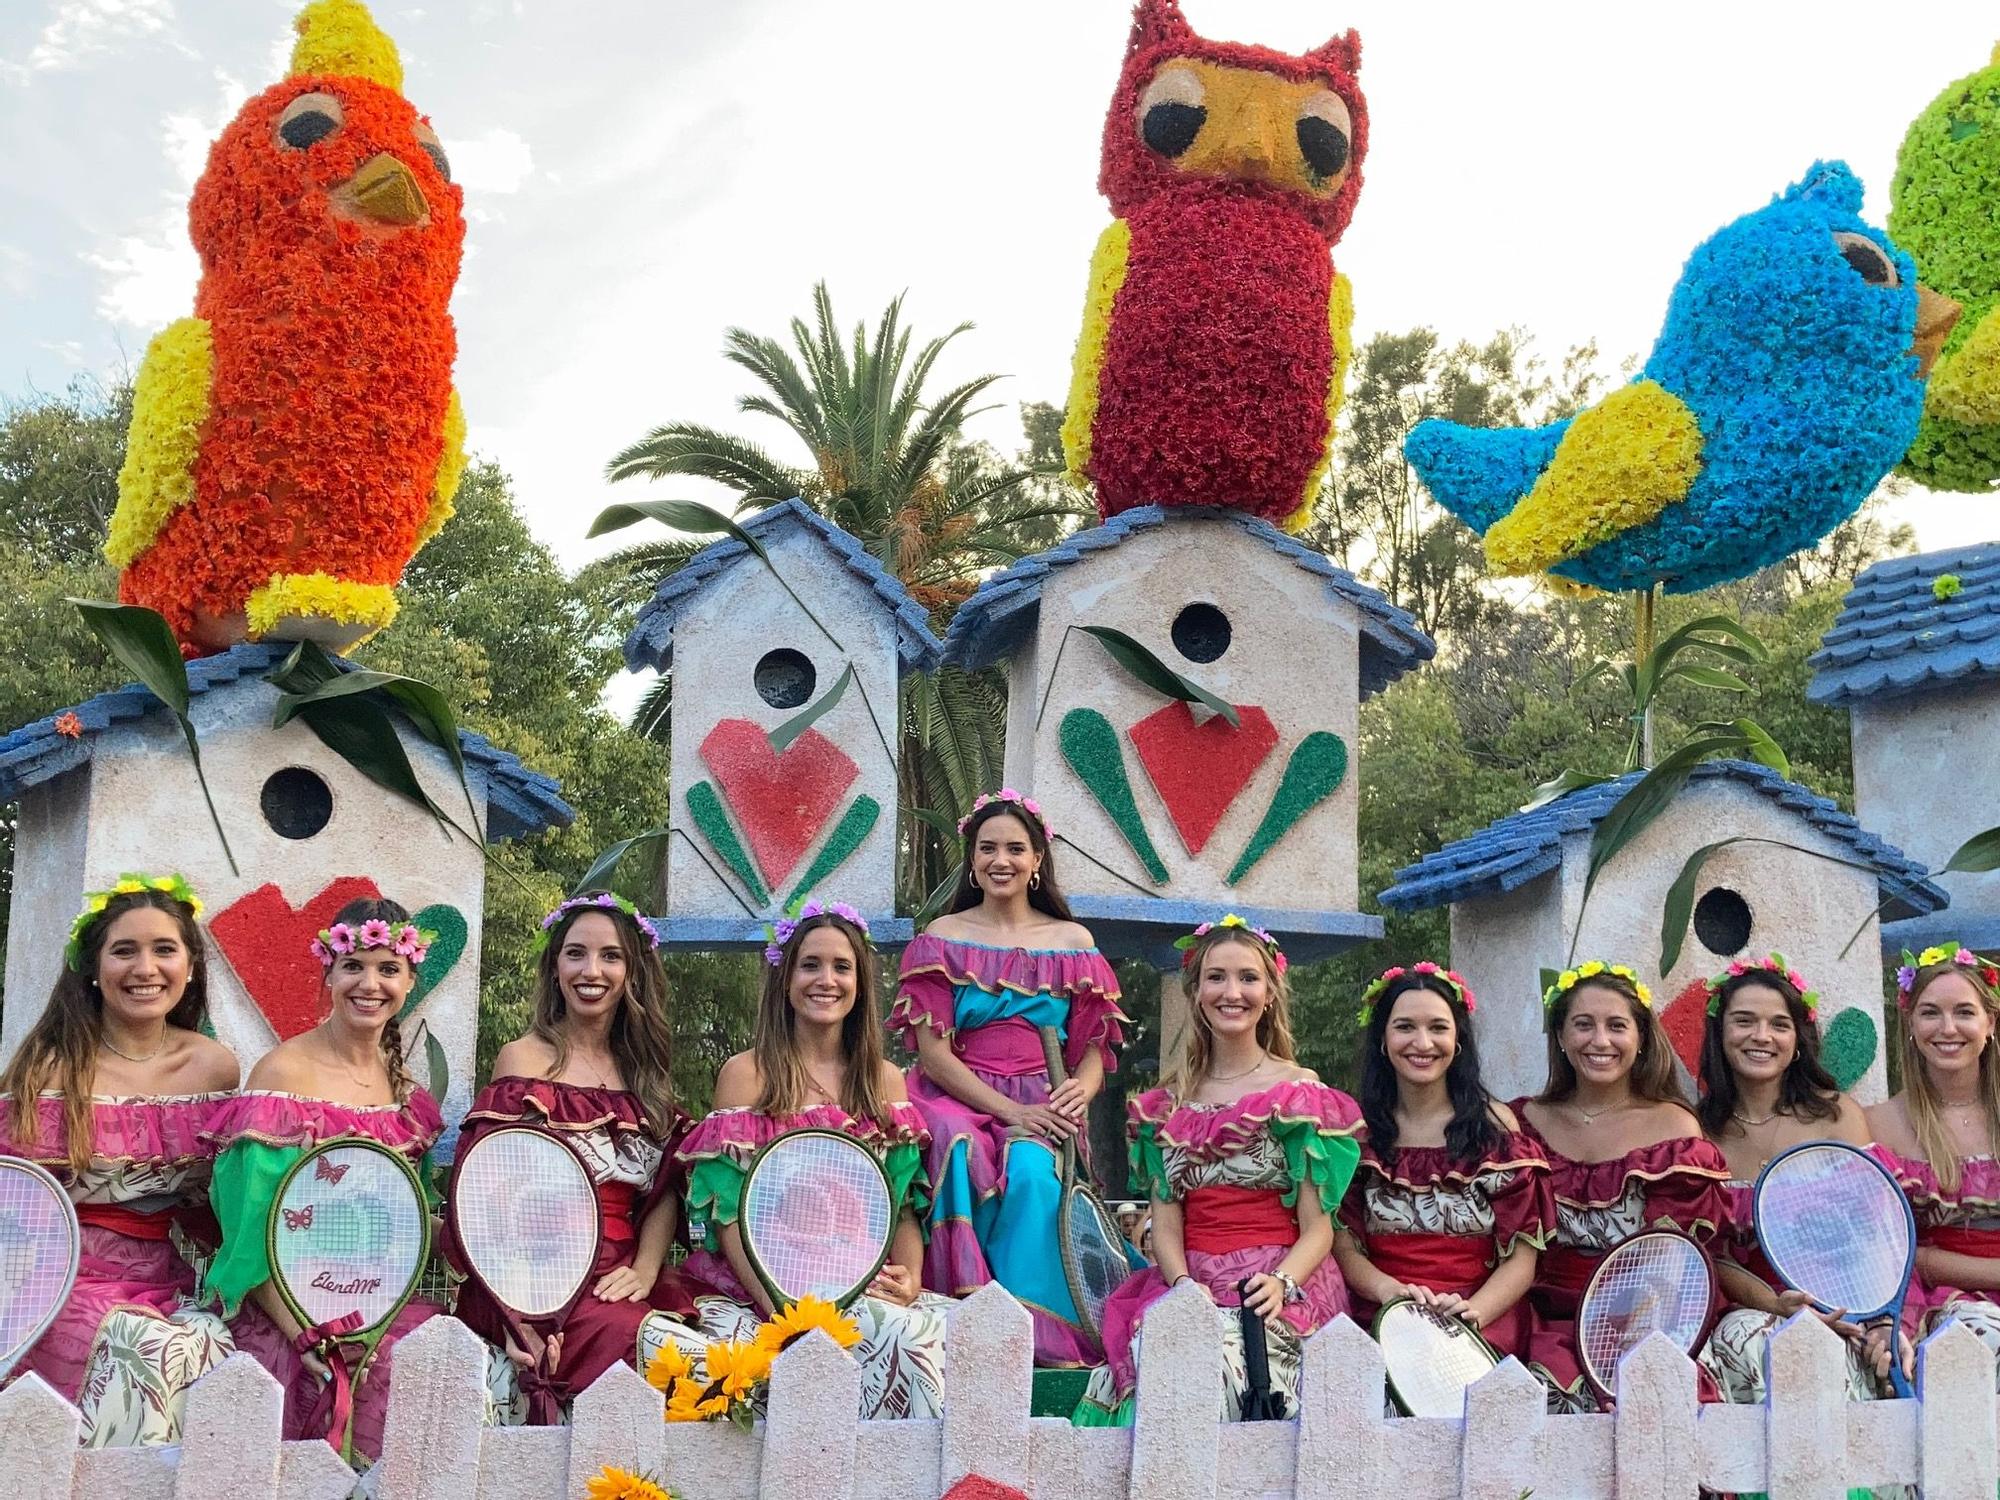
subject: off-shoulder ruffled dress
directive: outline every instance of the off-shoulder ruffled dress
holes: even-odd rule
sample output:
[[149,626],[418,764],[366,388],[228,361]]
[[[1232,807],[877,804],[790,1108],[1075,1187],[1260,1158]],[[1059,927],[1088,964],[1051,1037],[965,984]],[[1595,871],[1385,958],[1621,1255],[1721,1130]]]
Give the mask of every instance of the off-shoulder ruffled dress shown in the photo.
[[[1056,1153],[1044,1142],[1012,1139],[1004,1122],[958,1099],[925,1075],[919,1064],[908,1075],[908,1093],[931,1135],[927,1157],[931,1199],[925,1285],[948,1296],[968,1295],[996,1279],[1031,1311],[1037,1364],[1070,1367],[1096,1364],[1103,1353],[1081,1324],[1064,1275],[1057,1243],[1060,1184]],[[924,935],[905,948],[889,1027],[914,1051],[922,1026],[942,1037],[981,1081],[1011,1100],[1026,1104],[1046,1102],[1051,1087],[1038,1028],[1052,1024],[1062,1033],[1065,1065],[1073,1071],[1093,1047],[1111,1071],[1122,1036],[1119,981],[1098,950],[1036,950],[997,947]]]
[[92,1153],[88,1168],[79,1174],[69,1167],[63,1097],[47,1092],[37,1100],[36,1141],[31,1147],[15,1140],[11,1103],[0,1098],[0,1153],[39,1162],[65,1186],[81,1223],[81,1253],[78,1274],[69,1301],[14,1374],[33,1371],[81,1409],[83,1445],[99,1447],[178,1442],[187,1388],[235,1350],[224,1322],[192,1304],[195,1274],[171,1236],[178,1227],[185,1243],[212,1244],[215,1230],[206,1208],[212,1154],[202,1134],[229,1094],[103,1097],[92,1100]]
[[1557,1152],[1526,1125],[1525,1098],[1514,1101],[1513,1110],[1546,1154],[1552,1170],[1557,1213],[1555,1242],[1541,1255],[1529,1297],[1531,1313],[1527,1363],[1549,1386],[1552,1412],[1596,1411],[1598,1403],[1583,1374],[1575,1346],[1575,1318],[1580,1298],[1598,1261],[1621,1241],[1647,1228],[1678,1229],[1706,1246],[1730,1218],[1725,1186],[1730,1174],[1721,1150],[1705,1138],[1688,1137],[1655,1143],[1603,1162],[1576,1162]]
[[[245,1091],[222,1104],[204,1135],[216,1153],[212,1194],[223,1245],[204,1276],[202,1295],[219,1303],[240,1347],[254,1354],[286,1389],[286,1437],[296,1439],[327,1436],[331,1412],[328,1386],[306,1368],[286,1338],[245,1299],[271,1276],[267,1226],[285,1172],[308,1151],[327,1141],[358,1136],[405,1155],[427,1186],[426,1154],[444,1127],[438,1104],[420,1087],[402,1105],[350,1106],[279,1091]],[[379,1454],[396,1341],[444,1310],[434,1302],[413,1298],[393,1320],[354,1395],[354,1439],[356,1452],[371,1459]],[[489,1350],[487,1420],[519,1424],[526,1412],[512,1365],[499,1350]]]
[[[1957,1188],[1946,1190],[1926,1161],[1907,1159],[1878,1145],[1873,1150],[1895,1175],[1910,1202],[1915,1219],[1919,1249],[1927,1247],[2000,1262],[2000,1162],[1988,1154],[1964,1158]],[[1926,1337],[1948,1320],[1960,1323],[1976,1335],[1988,1349],[2000,1355],[2000,1294],[1920,1279],[1912,1289],[1905,1310],[1905,1326],[1915,1338]]]
[[[1385,1274],[1441,1294],[1474,1295],[1501,1260],[1523,1244],[1542,1250],[1554,1236],[1557,1214],[1551,1169],[1541,1142],[1527,1132],[1509,1132],[1477,1162],[1455,1160],[1444,1147],[1399,1147],[1385,1163],[1363,1130],[1360,1140],[1360,1162],[1339,1214],[1342,1227],[1354,1235],[1371,1262]],[[1480,1332],[1500,1355],[1525,1355],[1529,1318],[1526,1297]],[[1351,1314],[1364,1328],[1370,1326],[1379,1306],[1356,1298]]]
[[[642,1301],[604,1301],[591,1290],[602,1276],[634,1263],[639,1225],[666,1194],[682,1194],[684,1183],[673,1153],[692,1122],[678,1109],[664,1123],[651,1121],[637,1095],[627,1091],[507,1075],[492,1081],[473,1101],[460,1138],[460,1153],[482,1135],[504,1125],[525,1125],[560,1136],[579,1153],[594,1183],[602,1217],[597,1260],[563,1325],[560,1353],[546,1396],[564,1405],[589,1388],[614,1363],[636,1361],[641,1324],[654,1314],[686,1323],[695,1316],[695,1301],[679,1267],[664,1266],[648,1296]],[[488,1342],[504,1347],[507,1326],[502,1312],[475,1278],[460,1287],[457,1316]],[[446,1251],[464,1269],[456,1245]],[[554,1415],[545,1409],[535,1414],[544,1421]]]
[[[746,1108],[717,1109],[695,1127],[680,1145],[680,1159],[687,1176],[690,1229],[705,1244],[688,1259],[687,1270],[720,1294],[699,1296],[701,1332],[712,1342],[751,1337],[761,1319],[755,1303],[721,1250],[721,1228],[738,1222],[745,1176],[758,1150],[784,1133],[802,1129],[836,1130],[865,1144],[883,1164],[896,1214],[908,1209],[922,1222],[930,1202],[922,1152],[931,1140],[919,1113],[908,1103],[895,1103],[886,1122],[851,1116],[835,1105],[822,1105],[782,1118]],[[928,1291],[907,1307],[864,1294],[847,1311],[863,1332],[852,1352],[863,1369],[858,1415],[865,1420],[942,1415],[946,1320],[951,1300]],[[649,1325],[645,1339],[660,1333]]]
[[[1296,1208],[1301,1192],[1312,1192],[1330,1215],[1336,1212],[1358,1162],[1359,1109],[1347,1095],[1315,1081],[1294,1081],[1255,1091],[1227,1105],[1182,1104],[1167,1089],[1150,1090],[1128,1104],[1132,1176],[1154,1200],[1180,1203],[1188,1272],[1208,1290],[1214,1301],[1224,1349],[1221,1418],[1236,1421],[1247,1386],[1238,1282],[1276,1267],[1299,1237]],[[1113,1294],[1104,1314],[1108,1364],[1095,1370],[1073,1420],[1083,1426],[1124,1425],[1132,1420],[1144,1314],[1168,1289],[1159,1269],[1135,1271]],[[1282,1327],[1266,1336],[1272,1388],[1296,1413],[1304,1339],[1348,1309],[1347,1288],[1331,1254],[1300,1284],[1304,1299],[1282,1308]]]

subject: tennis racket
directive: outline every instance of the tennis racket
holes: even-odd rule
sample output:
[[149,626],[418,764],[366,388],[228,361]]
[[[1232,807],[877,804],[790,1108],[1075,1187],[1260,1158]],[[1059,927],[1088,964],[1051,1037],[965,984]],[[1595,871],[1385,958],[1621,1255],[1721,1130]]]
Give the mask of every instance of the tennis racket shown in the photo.
[[1385,1303],[1373,1321],[1371,1333],[1381,1347],[1391,1399],[1406,1416],[1462,1419],[1466,1389],[1499,1364],[1499,1356],[1469,1324],[1406,1297]]
[[73,1205],[57,1180],[41,1166],[16,1158],[0,1158],[0,1382],[4,1380],[42,1337],[65,1304],[73,1286],[80,1257],[80,1229]]
[[[1076,1137],[1064,1141],[1060,1154],[1062,1187],[1058,1223],[1058,1239],[1064,1273],[1082,1325],[1091,1338],[1101,1343],[1104,1309],[1110,1297],[1133,1269],[1127,1254],[1127,1243],[1115,1217],[1108,1211],[1085,1178],[1079,1176]],[[1051,1025],[1039,1028],[1052,1092],[1067,1079],[1059,1031]]]
[[318,1351],[333,1374],[333,1407],[328,1438],[338,1435],[343,1458],[352,1463],[352,1393],[342,1344],[360,1347],[352,1381],[360,1382],[377,1345],[418,1284],[430,1251],[429,1217],[416,1174],[403,1156],[368,1139],[346,1138],[327,1142],[304,1154],[281,1179],[267,1230],[272,1280],[285,1304],[306,1329],[294,1347]]
[[589,1172],[573,1147],[553,1134],[521,1126],[506,1126],[483,1133],[461,1151],[452,1175],[448,1210],[454,1238],[467,1271],[493,1298],[522,1349],[538,1348],[526,1329],[533,1324],[541,1338],[529,1384],[533,1425],[553,1425],[559,1416],[558,1394],[549,1388],[549,1343],[582,1293],[597,1260],[601,1236],[601,1210]]
[[769,1295],[783,1307],[810,1294],[845,1308],[865,1291],[889,1255],[896,1223],[896,1209],[887,1177],[874,1154],[855,1138],[830,1129],[801,1129],[780,1135],[758,1151],[744,1178],[738,1229],[748,1262]]
[[1600,1398],[1612,1401],[1618,1362],[1654,1331],[1664,1334],[1684,1353],[1693,1354],[1706,1330],[1714,1300],[1714,1273],[1706,1252],[1693,1239],[1676,1231],[1651,1230],[1628,1237],[1602,1258],[1581,1296],[1576,1323],[1576,1342],[1583,1373]]
[[[1822,1141],[1793,1146],[1775,1156],[1761,1172],[1753,1190],[1753,1223],[1764,1254],[1785,1286],[1807,1294],[1822,1311],[1837,1312],[1860,1323],[1889,1314],[1898,1331],[1914,1261],[1916,1234],[1911,1208],[1895,1179],[1868,1153],[1845,1143]],[[1889,1375],[1899,1398],[1912,1395],[1899,1359],[1892,1355]]]

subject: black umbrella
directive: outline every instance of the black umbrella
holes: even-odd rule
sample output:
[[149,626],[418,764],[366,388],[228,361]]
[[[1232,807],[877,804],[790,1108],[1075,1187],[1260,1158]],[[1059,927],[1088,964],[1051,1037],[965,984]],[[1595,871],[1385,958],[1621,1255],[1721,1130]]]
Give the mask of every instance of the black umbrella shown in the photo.
[[[1261,1317],[1244,1302],[1238,1307],[1244,1346],[1247,1384],[1241,1403],[1241,1421],[1286,1420],[1285,1400],[1271,1389],[1265,1326]],[[1247,1297],[1247,1280],[1238,1284],[1239,1298]]]

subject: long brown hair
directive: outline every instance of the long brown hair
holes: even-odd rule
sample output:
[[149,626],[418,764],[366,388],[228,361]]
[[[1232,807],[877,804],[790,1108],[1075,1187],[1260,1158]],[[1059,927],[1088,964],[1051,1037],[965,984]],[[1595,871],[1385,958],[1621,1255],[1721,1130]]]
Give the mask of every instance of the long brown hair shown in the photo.
[[79,967],[62,966],[43,1012],[25,1036],[0,1081],[0,1091],[12,1100],[12,1136],[23,1145],[35,1144],[39,1132],[38,1096],[53,1087],[63,1098],[66,1151],[71,1169],[79,1173],[88,1168],[94,1147],[92,1105],[97,1053],[103,1032],[103,999],[97,981],[103,950],[116,919],[133,909],[152,908],[169,914],[190,957],[189,977],[183,994],[166,1018],[169,1025],[191,1030],[200,1028],[207,1016],[206,967],[203,940],[192,910],[163,891],[149,890],[112,895],[99,915],[79,935]]
[[[407,1069],[399,1017],[391,1017],[380,1033],[379,1044],[392,1094],[399,1104],[407,1102],[418,1086]],[[357,929],[364,923],[378,920],[386,924],[393,935],[411,921],[411,914],[403,905],[387,898],[362,898],[348,903],[336,914],[334,922]],[[323,982],[330,982],[332,970],[328,968]]]
[[[561,913],[538,960],[531,1033],[550,1047],[553,1057],[546,1076],[556,1078],[567,1065],[571,1049],[562,1024],[568,1012],[557,972],[558,959],[570,928],[583,915],[600,914],[612,922],[626,961],[625,988],[610,1027],[610,1048],[628,1090],[638,1098],[654,1131],[662,1141],[669,1135],[676,1112],[671,1085],[672,1032],[668,1018],[669,999],[665,973],[657,952],[631,916],[615,906],[580,903]],[[605,893],[587,892],[584,901]]]
[[1777,1110],[1801,1121],[1838,1119],[1840,1088],[1820,1061],[1821,1036],[1815,1016],[1805,1007],[1801,993],[1783,973],[1757,966],[1740,975],[1731,975],[1718,989],[1713,1013],[1706,1016],[1698,1071],[1701,1090],[1696,1112],[1708,1137],[1718,1140],[1736,1112],[1740,1094],[1722,1042],[1730,998],[1753,983],[1767,986],[1783,999],[1795,1031],[1795,1053],[1780,1079]]
[[1190,1019],[1179,1056],[1161,1078],[1161,1086],[1185,1102],[1206,1082],[1213,1060],[1213,1037],[1197,999],[1203,967],[1211,951],[1226,943],[1237,943],[1258,954],[1271,1000],[1258,1020],[1257,1041],[1273,1057],[1290,1063],[1297,1060],[1289,1015],[1290,993],[1287,976],[1278,969],[1272,949],[1245,928],[1216,926],[1193,942],[1183,955],[1181,985],[1190,1007]]
[[871,1119],[886,1127],[890,1122],[890,1106],[879,1086],[884,1057],[879,1009],[879,964],[870,940],[855,924],[829,910],[801,920],[783,946],[780,964],[766,966],[752,1048],[761,1086],[755,1109],[760,1113],[781,1118],[801,1113],[807,1106],[808,1073],[797,1043],[796,1014],[788,997],[806,936],[817,929],[832,928],[846,938],[855,957],[856,999],[842,1023],[842,1045],[845,1062],[839,1105],[852,1119]]
[[1633,1096],[1647,1101],[1673,1103],[1692,1110],[1678,1083],[1674,1054],[1656,1014],[1640,997],[1635,983],[1608,970],[1578,981],[1554,1000],[1547,1019],[1548,1080],[1537,1101],[1551,1103],[1566,1101],[1574,1096],[1578,1081],[1576,1071],[1561,1047],[1560,1033],[1572,1000],[1582,989],[1597,986],[1620,995],[1626,1002],[1639,1035],[1639,1053],[1627,1079]]
[[1072,920],[1072,912],[1057,880],[1053,848],[1040,817],[1015,800],[993,800],[971,814],[963,833],[963,851],[951,912],[965,911],[981,904],[985,897],[973,874],[973,860],[981,828],[988,820],[1001,815],[1012,816],[1026,828],[1031,849],[1040,859],[1038,878],[1028,889],[1028,904],[1034,909],[1062,921]]
[[1971,984],[1996,1032],[1979,1054],[1979,1095],[1990,1149],[2000,1150],[2000,1056],[2000,994],[1978,969],[1957,964],[1949,957],[1919,969],[1911,986],[1909,1003],[1903,1018],[1900,1047],[1907,1111],[1916,1137],[1941,1188],[1955,1192],[1961,1179],[1962,1160],[1942,1115],[1942,1100],[1914,1039],[1912,1022],[1921,994],[1933,981],[1947,973],[1959,973]]

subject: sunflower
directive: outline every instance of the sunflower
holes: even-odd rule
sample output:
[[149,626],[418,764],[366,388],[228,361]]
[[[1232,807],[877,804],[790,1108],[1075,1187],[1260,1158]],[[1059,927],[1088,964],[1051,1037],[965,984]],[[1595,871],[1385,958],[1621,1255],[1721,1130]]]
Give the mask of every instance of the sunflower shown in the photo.
[[712,1389],[691,1378],[682,1378],[676,1382],[665,1409],[664,1418],[667,1422],[703,1421],[726,1414],[730,1399],[720,1394],[711,1396],[706,1393]]
[[587,1500],[674,1500],[669,1491],[647,1477],[610,1466],[605,1466],[599,1475],[587,1481]]
[[773,1357],[801,1337],[816,1329],[826,1333],[842,1349],[852,1348],[862,1337],[858,1324],[824,1299],[808,1295],[780,1310],[759,1328],[755,1342]]
[[730,1342],[711,1344],[707,1352],[707,1365],[713,1389],[718,1389],[727,1397],[734,1400],[748,1399],[756,1385],[769,1378],[774,1352],[755,1342]]
[[693,1359],[675,1343],[669,1342],[661,1347],[649,1361],[645,1371],[645,1378],[652,1387],[663,1392],[671,1391],[676,1381],[693,1374]]

